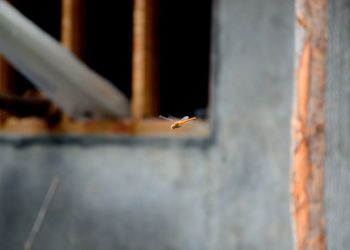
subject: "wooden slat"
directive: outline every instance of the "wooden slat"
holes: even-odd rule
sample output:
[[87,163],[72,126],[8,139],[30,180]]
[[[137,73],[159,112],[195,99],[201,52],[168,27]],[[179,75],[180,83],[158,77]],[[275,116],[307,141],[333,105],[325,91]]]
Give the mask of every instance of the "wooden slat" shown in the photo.
[[132,113],[135,120],[147,117],[157,116],[158,110],[158,100],[157,53],[157,39],[155,30],[157,14],[157,0],[134,0],[133,27],[133,55],[132,90]]
[[62,8],[61,31],[61,40],[62,44],[70,50],[76,55],[81,58],[83,57],[84,43],[83,41],[84,37],[84,29],[85,17],[84,10],[85,12],[84,5],[84,0],[62,0]]
[[164,135],[169,136],[198,136],[200,137],[209,135],[209,125],[207,121],[200,120],[187,124],[180,128],[174,129],[170,129],[170,123],[165,121],[165,122],[159,119],[145,119],[140,122],[136,123],[137,124],[134,128],[134,133],[138,135],[156,135],[160,136]]
[[94,134],[105,135],[132,135],[155,136],[190,136],[201,137],[208,136],[210,131],[208,122],[199,120],[180,128],[174,130],[170,128],[170,124],[168,122],[157,119],[145,119],[138,122],[136,126],[132,120],[117,120],[119,121],[107,120],[77,121],[69,120],[53,127],[48,125],[46,120],[35,117],[21,118],[12,117],[7,120],[0,130],[3,133],[9,133],[31,135],[37,135],[49,133],[54,134],[71,134],[90,135]]
[[302,250],[325,250],[327,246],[324,211],[324,181],[325,147],[325,92],[327,77],[328,19],[327,21],[328,0],[296,0],[296,52],[295,56],[296,66],[295,88],[294,107],[292,119],[292,176],[291,180],[292,208],[294,226],[295,242],[295,249]]
[[1,129],[1,132],[6,134],[11,133],[23,135],[33,135],[44,134],[48,132],[49,132],[45,119],[43,119],[35,117],[23,118],[22,118],[11,117],[7,118],[3,125]]
[[[13,70],[4,57],[0,56],[0,93],[9,93],[13,92],[14,88],[13,77]],[[0,124],[2,124],[5,122],[7,115],[3,110],[0,110]]]
[[15,95],[4,93],[0,93],[0,109],[5,111],[10,114],[20,117],[31,116],[46,117],[50,113],[53,108],[52,103],[48,100],[44,98],[40,97],[32,97],[30,96],[26,97],[22,97]]
[[12,93],[13,89],[13,85],[12,81],[13,77],[13,70],[11,66],[9,64],[4,57],[0,56],[0,92],[5,93]]

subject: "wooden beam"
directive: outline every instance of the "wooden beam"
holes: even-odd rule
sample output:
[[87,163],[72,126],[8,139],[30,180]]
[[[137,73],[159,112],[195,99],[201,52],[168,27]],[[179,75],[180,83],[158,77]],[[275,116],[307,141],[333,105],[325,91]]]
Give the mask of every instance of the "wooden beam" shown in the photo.
[[134,3],[133,22],[134,20],[133,29],[133,59],[132,82],[132,113],[134,119],[140,119],[146,117],[158,116],[158,105],[159,101],[158,92],[158,76],[157,41],[156,27],[157,11],[157,0],[135,0]]
[[[13,74],[11,67],[8,63],[4,57],[0,56],[0,93],[11,93],[13,89],[12,76],[12,72]],[[0,124],[3,124],[5,121],[7,116],[5,111],[0,110]]]
[[328,0],[296,0],[296,46],[295,63],[296,67],[295,88],[294,105],[292,117],[292,153],[291,178],[292,212],[294,225],[295,243],[295,249],[302,250],[325,250],[327,246],[325,221],[324,212],[324,181],[325,147],[325,91],[327,79],[327,54],[328,32],[328,22],[327,18],[328,4]]
[[85,32],[84,31],[85,16],[84,1],[82,0],[62,0],[62,8],[61,31],[61,43],[70,50],[76,55],[81,58],[83,57],[84,44],[83,41]]
[[53,134],[95,135],[132,135],[160,137],[173,137],[202,138],[210,135],[210,124],[206,121],[200,120],[178,129],[172,130],[168,122],[157,119],[144,119],[138,122],[136,127],[133,121],[128,119],[124,120],[101,120],[79,121],[68,119],[67,121],[56,124],[50,125],[47,120],[37,117],[26,117],[22,118],[10,116],[0,128],[0,133],[9,133],[31,135]]
[[43,117],[47,117],[54,112],[58,112],[57,110],[49,100],[42,97],[22,97],[11,94],[0,93],[0,109],[4,111],[9,114],[20,117],[32,116]]

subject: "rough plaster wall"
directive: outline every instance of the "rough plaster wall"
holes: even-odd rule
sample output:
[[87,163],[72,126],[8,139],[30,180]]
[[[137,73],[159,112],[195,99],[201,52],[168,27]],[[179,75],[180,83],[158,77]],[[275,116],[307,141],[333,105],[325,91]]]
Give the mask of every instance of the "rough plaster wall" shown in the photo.
[[34,143],[20,146],[7,142],[0,145],[1,166],[0,171],[0,249],[20,249],[26,237],[54,174],[61,176],[62,182],[38,239],[35,249],[106,249],[180,249],[184,250],[267,249],[292,249],[291,231],[289,209],[289,125],[292,86],[293,20],[293,2],[286,0],[250,0],[217,0],[214,5],[213,58],[213,100],[214,134],[211,140],[193,143],[173,140],[143,140],[115,139],[115,143],[79,144]]
[[[6,193],[1,195],[1,205],[6,204],[2,212],[2,220],[14,220],[16,228],[5,229],[6,242],[0,249],[18,249],[27,235],[50,181],[50,177],[57,173],[62,179],[61,186],[53,203],[52,208],[38,240],[36,249],[205,249],[205,235],[206,221],[204,208],[205,181],[203,172],[207,169],[203,152],[195,148],[180,151],[170,145],[164,148],[155,146],[148,149],[136,146],[116,146],[83,148],[76,146],[49,147],[35,146],[21,150],[12,147],[1,151],[6,156],[1,183],[1,190]],[[17,209],[18,214],[12,213],[12,209]],[[23,208],[16,208],[19,204]],[[12,196],[6,196],[9,192]]]
[[216,217],[214,223],[214,249],[291,249],[291,232],[289,214],[288,174],[289,128],[290,107],[292,86],[293,20],[293,1],[233,1],[219,1],[217,16],[219,34],[217,76],[218,87],[217,112],[219,118],[219,142],[213,153],[212,174],[216,176],[213,197]]
[[350,20],[350,0],[339,0],[337,1],[330,1],[329,16],[330,21],[329,40],[329,81],[327,91],[327,144],[326,167],[326,181],[325,185],[326,191],[326,197],[325,201],[327,222],[327,228],[328,248],[336,250],[349,249],[350,243],[350,229],[349,225],[350,215],[350,198],[349,194],[350,186],[350,160],[349,156],[350,148],[349,136],[350,120],[350,115],[349,111],[350,103],[350,56],[349,52],[350,36],[349,28]]

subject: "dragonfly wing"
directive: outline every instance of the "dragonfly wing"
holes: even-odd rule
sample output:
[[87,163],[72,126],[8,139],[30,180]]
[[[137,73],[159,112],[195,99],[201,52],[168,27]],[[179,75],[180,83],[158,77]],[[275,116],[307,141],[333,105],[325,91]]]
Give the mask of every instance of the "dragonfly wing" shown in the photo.
[[159,115],[159,118],[172,122],[174,122],[176,121],[170,118],[166,117],[165,117],[161,115]]
[[175,121],[179,121],[180,119],[180,118],[169,115],[168,114],[168,118],[174,121],[175,123]]
[[189,119],[189,116],[186,116],[184,117],[179,121],[183,121]]

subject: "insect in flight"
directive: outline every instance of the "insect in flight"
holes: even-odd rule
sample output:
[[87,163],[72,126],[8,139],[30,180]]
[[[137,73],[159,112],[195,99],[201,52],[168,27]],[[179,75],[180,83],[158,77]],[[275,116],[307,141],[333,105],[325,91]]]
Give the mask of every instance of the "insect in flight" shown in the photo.
[[196,117],[189,118],[189,116],[186,116],[181,119],[166,117],[165,117],[161,115],[160,114],[159,118],[170,121],[171,123],[172,121],[171,127],[170,125],[171,129],[174,129],[179,128],[183,126],[183,124],[190,122],[197,119]]

